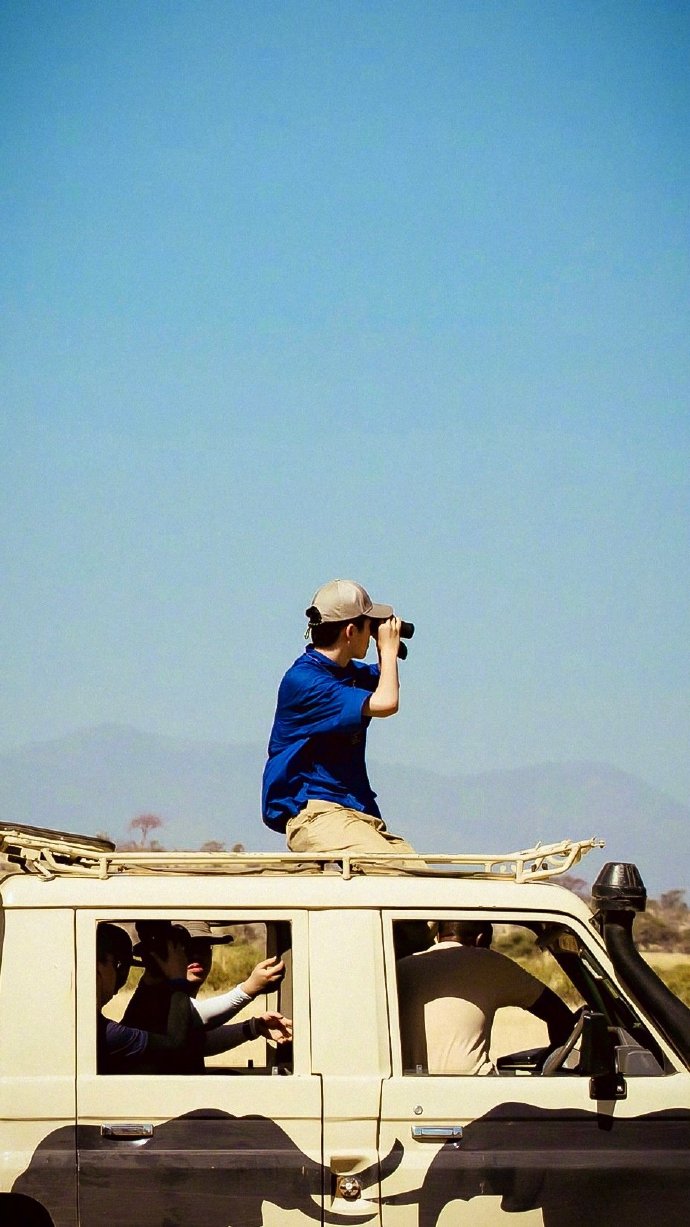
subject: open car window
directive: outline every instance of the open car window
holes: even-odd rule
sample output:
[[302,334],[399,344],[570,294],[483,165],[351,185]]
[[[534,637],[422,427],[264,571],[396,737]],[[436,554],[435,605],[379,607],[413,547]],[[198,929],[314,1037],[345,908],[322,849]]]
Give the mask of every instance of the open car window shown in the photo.
[[[104,930],[120,929],[124,944],[132,953],[131,967],[123,969],[112,997],[102,1007],[99,1028],[98,1072],[103,1073],[155,1074],[188,1073],[238,1074],[293,1073],[291,1032],[292,1014],[292,931],[289,922],[260,919],[229,921],[210,917],[190,922],[187,931],[171,917],[150,921],[109,921],[98,925],[97,949],[103,949]],[[166,1033],[169,1022],[172,981],[151,974],[157,963],[152,954],[164,952],[172,932],[186,945],[187,981],[191,1020],[183,1047],[170,1051],[156,1051],[155,1040],[143,1045],[125,1029],[155,1036]],[[279,979],[269,979],[269,973],[278,962],[284,968]],[[113,1046],[117,1048],[117,1059],[112,1059]],[[251,995],[263,977],[262,987]]]
[[[581,1061],[584,1028],[586,1044],[593,1025],[614,1050],[618,1071],[629,1076],[658,1076],[666,1072],[664,1055],[642,1020],[620,993],[574,930],[555,922],[494,920],[487,930],[471,929],[472,922],[450,918],[439,931],[439,917],[393,922],[402,1073],[406,1075],[538,1075],[577,1076],[586,1072]],[[558,1043],[549,1037],[548,1016],[560,1024]],[[470,926],[463,936],[462,923]]]

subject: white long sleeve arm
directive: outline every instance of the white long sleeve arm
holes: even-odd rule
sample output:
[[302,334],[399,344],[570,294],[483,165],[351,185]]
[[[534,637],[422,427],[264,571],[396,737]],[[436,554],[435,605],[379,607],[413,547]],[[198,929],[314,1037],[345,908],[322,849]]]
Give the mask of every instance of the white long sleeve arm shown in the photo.
[[243,991],[239,985],[228,992],[200,1000],[192,999],[191,1003],[207,1029],[212,1029],[220,1026],[235,1015],[253,999]]

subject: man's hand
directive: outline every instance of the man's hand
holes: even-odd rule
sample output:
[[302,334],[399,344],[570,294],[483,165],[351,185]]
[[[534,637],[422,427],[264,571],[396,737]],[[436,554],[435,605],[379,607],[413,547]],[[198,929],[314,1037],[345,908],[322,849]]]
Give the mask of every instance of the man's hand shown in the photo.
[[379,656],[390,653],[397,657],[398,651],[400,644],[400,637],[401,619],[393,615],[389,618],[379,623],[376,636],[376,642]]
[[151,957],[156,961],[163,975],[168,979],[186,979],[188,962],[187,952],[184,945],[175,939],[168,939],[166,956],[162,957],[151,951]]
[[269,1012],[256,1017],[254,1021],[258,1034],[279,1045],[292,1041],[292,1021],[279,1013]]
[[253,998],[262,993],[269,991],[272,987],[276,987],[282,980],[285,974],[285,964],[275,956],[257,964],[248,977],[239,987],[249,996]]
[[398,652],[400,644],[400,634],[401,620],[394,615],[379,624],[376,639],[379,658],[380,675],[377,687],[363,706],[363,715],[382,718],[395,714],[399,707]]

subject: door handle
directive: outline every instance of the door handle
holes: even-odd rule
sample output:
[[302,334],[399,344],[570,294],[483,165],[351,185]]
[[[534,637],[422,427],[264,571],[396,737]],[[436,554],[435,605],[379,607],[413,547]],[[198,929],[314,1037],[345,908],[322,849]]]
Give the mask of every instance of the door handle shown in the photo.
[[148,1139],[153,1137],[154,1129],[153,1124],[101,1124],[100,1131],[102,1137],[106,1138],[124,1140],[133,1140]]
[[459,1126],[418,1126],[412,1125],[411,1130],[413,1139],[419,1141],[458,1141],[462,1139],[463,1133],[463,1127]]

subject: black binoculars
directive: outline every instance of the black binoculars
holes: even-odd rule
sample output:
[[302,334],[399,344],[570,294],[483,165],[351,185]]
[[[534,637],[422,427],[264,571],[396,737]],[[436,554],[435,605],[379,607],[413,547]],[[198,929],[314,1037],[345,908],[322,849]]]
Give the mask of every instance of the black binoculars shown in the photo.
[[[400,633],[401,639],[411,639],[415,631],[415,627],[413,623],[405,621],[401,619]],[[401,642],[398,651],[398,657],[402,660],[406,659],[408,652],[407,645]],[[375,637],[382,619],[371,619],[371,633]]]

